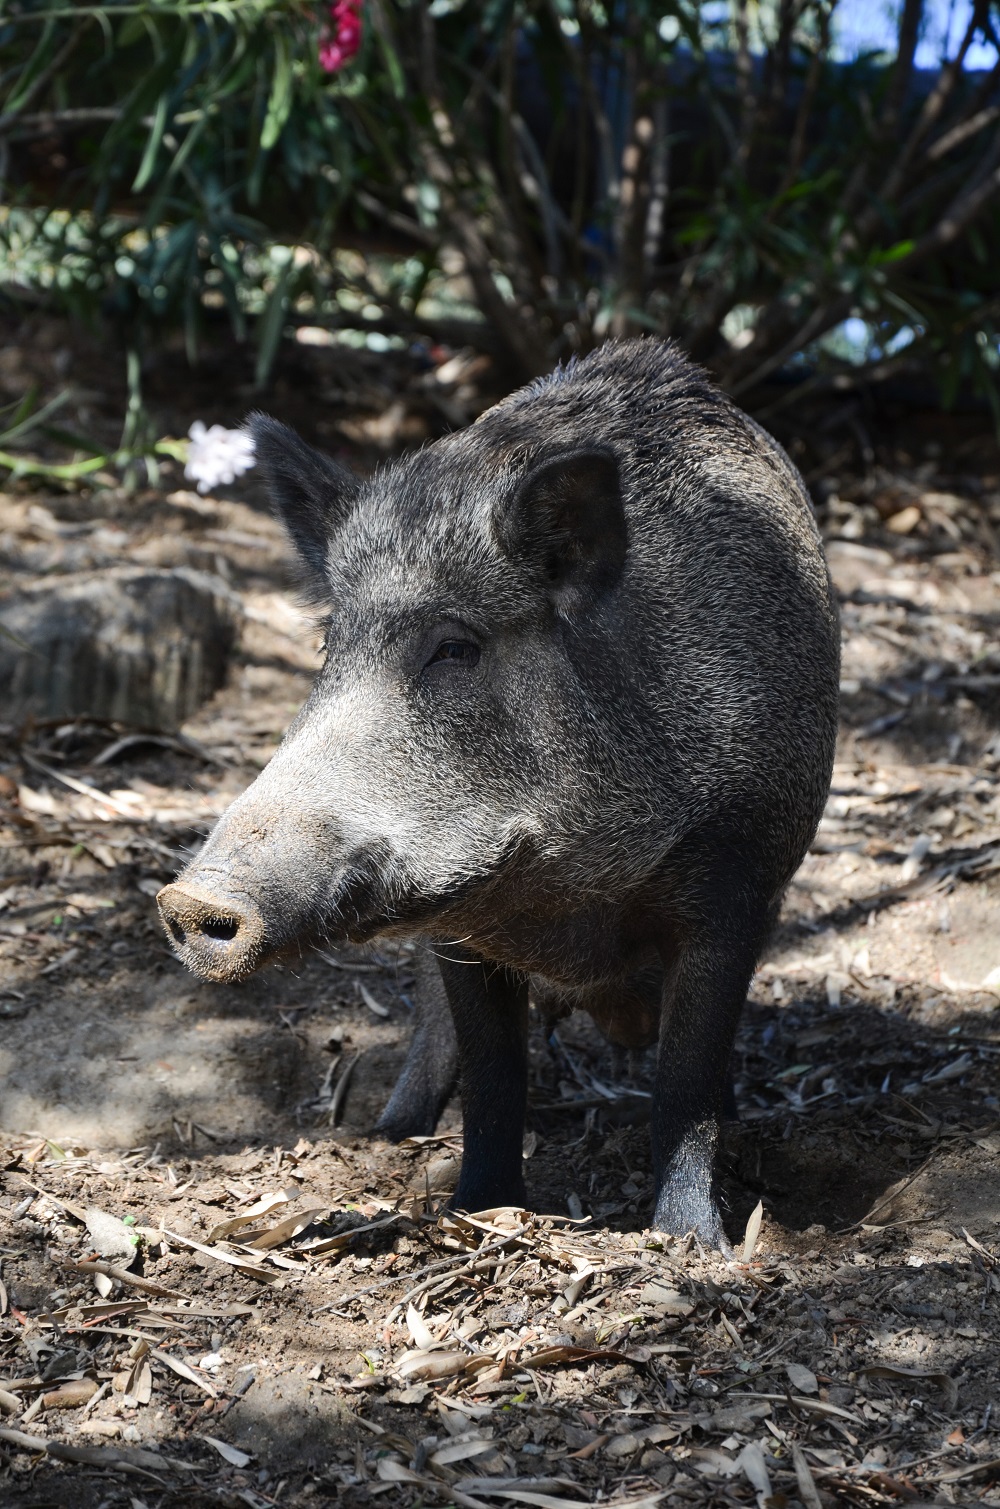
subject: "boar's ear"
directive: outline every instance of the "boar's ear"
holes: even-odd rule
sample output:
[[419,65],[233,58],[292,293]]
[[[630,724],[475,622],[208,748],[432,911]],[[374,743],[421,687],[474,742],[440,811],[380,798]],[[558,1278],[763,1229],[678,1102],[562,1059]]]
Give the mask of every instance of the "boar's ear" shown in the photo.
[[253,442],[256,462],[264,477],[272,503],[302,559],[313,575],[323,578],[330,537],[347,516],[359,489],[358,480],[347,470],[309,445],[292,429],[264,414],[254,412],[245,423]]
[[569,452],[532,468],[525,476],[514,499],[495,521],[500,544],[510,558],[532,563],[560,606],[573,608],[582,592],[602,590],[613,585],[622,571],[628,542],[617,461],[609,451],[595,450]]

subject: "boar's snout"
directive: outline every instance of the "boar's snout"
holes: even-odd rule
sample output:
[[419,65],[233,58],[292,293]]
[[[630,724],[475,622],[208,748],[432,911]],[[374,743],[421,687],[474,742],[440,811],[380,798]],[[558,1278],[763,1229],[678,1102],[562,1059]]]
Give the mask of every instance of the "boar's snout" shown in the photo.
[[265,930],[263,918],[247,899],[218,894],[203,885],[183,881],[168,885],[159,892],[156,899],[165,927],[179,957],[191,970],[204,978],[219,981],[239,980],[251,973],[263,959]]

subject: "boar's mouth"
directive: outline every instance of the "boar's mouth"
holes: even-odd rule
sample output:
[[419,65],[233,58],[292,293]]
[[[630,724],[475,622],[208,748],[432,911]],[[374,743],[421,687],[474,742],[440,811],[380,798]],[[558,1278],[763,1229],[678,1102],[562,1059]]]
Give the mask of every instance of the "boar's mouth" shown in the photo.
[[433,894],[410,890],[391,899],[379,891],[377,882],[368,874],[357,872],[345,879],[334,906],[315,926],[305,928],[297,941],[324,944],[348,943],[358,945],[370,942],[380,936],[403,935],[426,930],[435,923],[447,918],[447,926],[465,924],[465,913],[491,891],[498,875],[492,873],[487,877],[469,877]]
[[488,875],[466,876],[432,895],[401,883],[385,883],[392,870],[381,854],[371,854],[341,871],[322,901],[316,901],[303,913],[259,905],[246,891],[232,889],[216,871],[198,869],[197,864],[159,892],[156,899],[169,941],[181,962],[203,979],[221,982],[240,982],[267,962],[312,945],[363,944],[383,935],[423,931],[438,920],[467,929],[469,911],[475,912],[509,873],[511,864],[524,856],[525,836],[512,834]]
[[377,900],[370,882],[351,877],[337,891],[336,901],[321,915],[304,919],[295,929],[268,927],[260,910],[245,896],[223,898],[205,885],[183,878],[159,891],[156,899],[165,930],[176,955],[194,973],[207,980],[234,983],[245,979],[266,963],[298,953],[308,946],[361,945],[387,933],[417,931],[431,919],[460,903],[472,888],[469,884],[435,899],[409,897],[398,905],[387,905],[385,899]]
[[339,940],[357,944],[366,943],[380,935],[413,933],[431,930],[435,924],[471,932],[476,930],[478,921],[495,918],[498,894],[510,890],[512,874],[524,876],[537,846],[534,834],[523,824],[512,825],[488,870],[466,874],[431,892],[404,880],[386,886],[385,876],[392,873],[391,864],[382,865],[372,854],[343,876],[334,906],[322,922],[322,938],[329,943]]

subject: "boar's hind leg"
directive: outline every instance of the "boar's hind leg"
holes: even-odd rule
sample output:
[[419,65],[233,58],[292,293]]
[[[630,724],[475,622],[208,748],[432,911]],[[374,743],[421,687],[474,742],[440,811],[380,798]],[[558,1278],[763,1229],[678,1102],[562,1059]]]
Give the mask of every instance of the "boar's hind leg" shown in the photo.
[[458,1052],[452,1016],[437,963],[428,944],[421,944],[415,958],[414,1028],[406,1058],[391,1097],[374,1129],[375,1134],[395,1143],[408,1137],[432,1135],[456,1081]]
[[522,1147],[527,1095],[528,984],[526,978],[448,944],[439,951],[439,966],[453,1016],[457,1041],[462,1104],[464,1150],[458,1186],[452,1201],[453,1207],[473,1212],[505,1205],[523,1205],[525,1198],[522,1164]]
[[726,899],[716,901],[716,924],[680,940],[667,967],[652,1122],[654,1164],[656,1172],[655,1228],[679,1235],[693,1230],[705,1243],[729,1252],[714,1192],[714,1168],[720,1121],[725,1109],[733,1041],[764,933],[765,907],[755,916]]

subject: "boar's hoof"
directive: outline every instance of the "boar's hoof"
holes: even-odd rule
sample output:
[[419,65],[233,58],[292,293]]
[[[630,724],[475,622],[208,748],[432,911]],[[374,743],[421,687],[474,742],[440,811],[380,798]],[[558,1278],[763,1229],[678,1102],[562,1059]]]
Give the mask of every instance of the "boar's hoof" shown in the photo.
[[[431,1060],[425,1055],[415,1063],[413,1047],[391,1097],[373,1129],[373,1135],[397,1144],[411,1137],[433,1135],[455,1080],[453,1058]],[[413,1045],[419,1049],[417,1040]]]
[[471,1181],[460,1175],[458,1188],[448,1203],[448,1209],[473,1214],[502,1207],[510,1207],[522,1209],[527,1207],[527,1193],[523,1179],[496,1180],[490,1179]]
[[410,1137],[433,1136],[437,1123],[436,1115],[432,1120],[430,1113],[426,1114],[419,1108],[411,1114],[401,1111],[396,1115],[390,1115],[391,1102],[373,1127],[371,1135],[397,1145]]
[[707,1118],[670,1139],[674,1144],[672,1154],[659,1167],[653,1225],[655,1229],[676,1236],[684,1236],[691,1231],[704,1244],[719,1251],[728,1259],[734,1256],[725,1234],[719,1209],[714,1196],[714,1167],[719,1125],[713,1118]]
[[175,883],[162,888],[156,899],[167,932],[175,951],[187,966],[204,978],[219,981],[239,980],[250,974],[261,961],[264,950],[264,925],[261,915],[245,901],[237,902],[231,897],[216,895],[206,888],[188,883]]
[[681,1237],[692,1231],[701,1243],[720,1252],[726,1259],[731,1259],[734,1255],[725,1233],[717,1204],[703,1189],[671,1183],[661,1189],[657,1200],[653,1223],[654,1230]]

